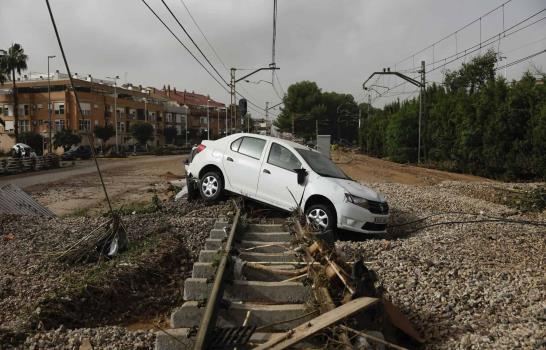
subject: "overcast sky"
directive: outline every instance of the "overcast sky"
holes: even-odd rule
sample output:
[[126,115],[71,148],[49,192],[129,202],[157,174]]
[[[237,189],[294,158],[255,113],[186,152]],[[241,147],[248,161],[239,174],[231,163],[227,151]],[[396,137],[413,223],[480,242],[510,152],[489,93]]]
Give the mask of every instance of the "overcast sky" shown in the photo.
[[[285,90],[294,81],[313,80],[324,90],[351,93],[359,100],[363,100],[362,82],[374,71],[390,65],[394,71],[395,63],[408,56],[412,57],[397,65],[395,69],[407,69],[422,59],[431,62],[463,50],[479,42],[479,22],[443,42],[413,58],[412,54],[502,4],[503,0],[421,0],[417,1],[355,0],[278,0],[278,14],[276,56],[277,65],[281,68],[278,75]],[[216,100],[228,102],[229,96],[191,57],[152,15],[140,0],[50,0],[72,71],[100,78],[117,75],[131,83],[159,87],[168,84],[177,89],[208,93]],[[228,68],[247,68],[265,66],[271,62],[272,20],[272,0],[183,0]],[[47,55],[57,55],[51,69],[65,71],[44,0],[0,0],[0,48],[7,48],[13,41],[22,44],[29,57],[29,70],[45,72],[47,68]],[[502,40],[500,49],[510,62],[546,48],[546,20],[542,20],[526,29]],[[166,0],[204,52],[229,82],[229,74],[215,56],[189,17],[180,0]],[[505,29],[546,7],[545,0],[513,0],[504,7]],[[270,84],[241,83],[244,87],[240,91],[262,107],[267,100],[273,104],[279,101]],[[502,31],[502,11],[498,10],[482,19],[482,40]],[[546,68],[546,53],[531,60],[508,69],[508,78],[516,78],[524,70],[534,66]],[[147,0],[167,21],[187,45],[191,44],[174,22],[159,0]],[[415,88],[405,85],[396,90],[402,99]],[[394,78],[379,80],[378,85],[392,86],[399,82]],[[426,77],[432,80],[441,80],[441,68]],[[252,80],[271,79],[269,71],[255,76]],[[526,23],[544,18],[546,10]],[[373,101],[379,106],[386,98]],[[240,77],[246,71],[237,71]]]

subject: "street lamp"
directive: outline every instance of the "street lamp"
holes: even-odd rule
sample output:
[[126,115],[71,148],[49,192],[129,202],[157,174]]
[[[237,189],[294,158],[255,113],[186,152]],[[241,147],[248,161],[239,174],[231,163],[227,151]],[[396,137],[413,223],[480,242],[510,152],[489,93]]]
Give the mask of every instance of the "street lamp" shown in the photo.
[[117,112],[117,89],[116,91],[117,85],[117,81],[120,77],[116,75],[115,77],[106,77],[106,78],[115,80],[114,81],[114,115],[115,133],[115,137],[116,153],[119,153],[118,142],[118,131]]
[[209,98],[207,98],[207,140],[210,140],[210,123],[209,106]]
[[48,154],[52,154],[52,128],[51,103],[50,84],[51,80],[50,75],[50,59],[57,57],[54,55],[48,55],[47,57],[48,65],[47,63],[48,69],[48,135],[49,139],[48,146]]

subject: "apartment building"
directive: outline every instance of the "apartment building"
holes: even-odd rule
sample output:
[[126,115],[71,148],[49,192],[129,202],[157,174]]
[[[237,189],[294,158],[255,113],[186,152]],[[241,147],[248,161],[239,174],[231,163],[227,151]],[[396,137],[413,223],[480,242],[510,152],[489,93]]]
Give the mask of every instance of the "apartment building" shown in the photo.
[[[182,107],[166,96],[151,94],[140,86],[129,85],[122,87],[115,86],[113,81],[97,79],[90,76],[82,77],[74,75],[75,89],[78,93],[82,112],[80,116],[77,110],[74,93],[70,88],[70,81],[68,75],[57,72],[50,76],[52,135],[57,131],[66,128],[81,133],[92,132],[96,126],[113,125],[117,122],[118,134],[118,144],[128,146],[135,142],[130,132],[132,124],[139,122],[149,122],[154,128],[154,139],[149,143],[157,146],[164,144],[163,132],[165,127],[174,127],[180,135],[185,131],[187,108]],[[47,106],[48,102],[48,83],[47,74],[42,75],[24,76],[17,84],[18,91],[19,127],[20,132],[34,132],[39,133],[48,141],[49,121]],[[12,136],[14,132],[14,117],[12,94],[10,85],[0,86],[0,116],[5,122],[5,133]],[[111,138],[108,144],[115,144],[117,139]],[[1,148],[10,148],[4,141]],[[81,142],[86,143],[87,137]]]
[[216,139],[226,135],[226,129],[232,134],[232,124],[229,117],[229,110],[227,110],[225,104],[211,99],[210,96],[197,93],[195,91],[189,92],[187,90],[181,91],[177,91],[176,86],[171,89],[170,85],[161,89],[149,88],[151,96],[160,96],[176,102],[180,106],[187,108],[187,119],[188,137],[192,144],[208,136],[212,139]]

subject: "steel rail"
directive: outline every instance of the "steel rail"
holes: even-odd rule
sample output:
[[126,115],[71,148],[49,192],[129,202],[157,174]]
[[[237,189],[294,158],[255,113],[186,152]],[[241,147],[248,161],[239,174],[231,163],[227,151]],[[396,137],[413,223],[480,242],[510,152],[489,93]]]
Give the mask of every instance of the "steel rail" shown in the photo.
[[223,295],[225,280],[225,272],[230,260],[230,253],[234,240],[240,215],[240,210],[235,203],[236,208],[237,208],[227,240],[216,273],[215,278],[210,295],[207,301],[206,308],[200,323],[194,347],[195,350],[203,350],[207,349],[215,326],[218,313],[218,307],[221,301]]

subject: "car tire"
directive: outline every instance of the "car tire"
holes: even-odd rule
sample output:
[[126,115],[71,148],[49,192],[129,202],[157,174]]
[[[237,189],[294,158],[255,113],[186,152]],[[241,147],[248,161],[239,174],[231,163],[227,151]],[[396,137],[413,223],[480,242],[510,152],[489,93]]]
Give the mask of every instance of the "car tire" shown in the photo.
[[308,207],[305,213],[306,221],[309,228],[314,232],[322,232],[334,230],[336,227],[336,218],[333,211],[330,206],[323,204],[314,204]]
[[219,173],[212,171],[206,173],[200,178],[199,185],[199,192],[203,200],[207,202],[214,202],[218,200],[221,196],[223,191],[223,183],[222,178]]

